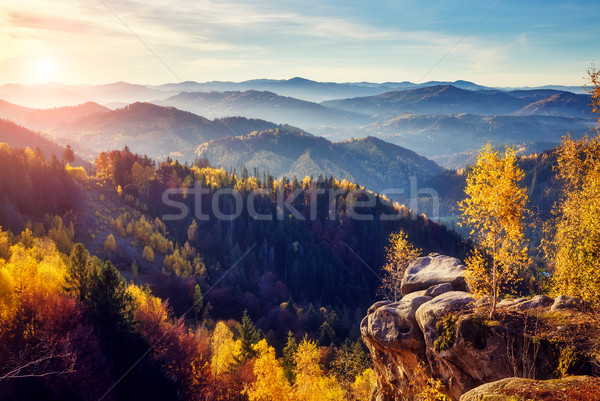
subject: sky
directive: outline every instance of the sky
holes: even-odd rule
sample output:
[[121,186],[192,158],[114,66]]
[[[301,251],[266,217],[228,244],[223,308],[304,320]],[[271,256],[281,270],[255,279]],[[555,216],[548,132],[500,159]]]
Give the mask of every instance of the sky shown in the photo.
[[201,82],[217,80],[238,81],[260,78],[286,79],[298,76],[318,81],[339,82],[414,82],[467,80],[489,86],[584,85],[587,68],[600,58],[600,5],[597,0],[518,0],[394,0],[376,1],[278,0],[274,1],[162,0],[3,0],[0,4],[0,83],[34,84],[48,82],[71,84],[98,84],[122,81],[143,84],[159,84],[189,80]]

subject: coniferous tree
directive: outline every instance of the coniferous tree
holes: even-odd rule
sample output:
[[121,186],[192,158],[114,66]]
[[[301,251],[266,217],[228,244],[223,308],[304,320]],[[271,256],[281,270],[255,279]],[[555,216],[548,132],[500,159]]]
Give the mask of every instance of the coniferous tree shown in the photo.
[[66,281],[66,289],[75,294],[80,301],[84,301],[88,295],[90,280],[90,269],[89,267],[90,255],[82,243],[77,243],[73,248],[67,264]]
[[294,372],[295,367],[295,363],[294,356],[297,350],[298,346],[293,331],[288,331],[286,344],[283,350],[283,362],[284,372],[286,377],[288,381],[293,382],[295,377]]
[[256,356],[256,352],[252,346],[260,340],[260,336],[248,314],[245,308],[243,315],[241,323],[239,327],[239,335],[241,343],[241,354],[242,358],[246,359],[250,359]]

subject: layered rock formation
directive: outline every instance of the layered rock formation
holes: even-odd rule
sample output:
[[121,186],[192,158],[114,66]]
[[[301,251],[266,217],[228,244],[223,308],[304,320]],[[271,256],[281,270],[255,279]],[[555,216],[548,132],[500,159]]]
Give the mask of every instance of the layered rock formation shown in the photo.
[[600,378],[587,376],[570,376],[563,379],[549,380],[535,380],[519,378],[509,378],[483,385],[473,389],[461,396],[460,401],[514,401],[547,400],[590,401],[595,401],[600,400]]
[[[579,374],[600,375],[600,365],[593,355],[600,349],[600,341],[596,341],[600,330],[579,307],[577,300],[566,297],[551,298],[543,296],[501,301],[495,321],[487,319],[486,300],[475,300],[468,290],[464,277],[465,267],[458,259],[436,254],[416,259],[407,269],[401,287],[402,299],[397,302],[382,301],[372,305],[361,324],[361,334],[371,353],[377,374],[377,387],[372,399],[376,401],[411,400],[423,389],[431,388],[432,378],[444,385],[436,390],[445,393],[450,399],[457,400],[466,392],[484,384],[515,376],[542,379],[554,378],[561,361],[566,368],[562,374],[574,369]],[[562,349],[572,349],[577,356],[569,359],[563,355]],[[580,335],[567,335],[574,327]]]

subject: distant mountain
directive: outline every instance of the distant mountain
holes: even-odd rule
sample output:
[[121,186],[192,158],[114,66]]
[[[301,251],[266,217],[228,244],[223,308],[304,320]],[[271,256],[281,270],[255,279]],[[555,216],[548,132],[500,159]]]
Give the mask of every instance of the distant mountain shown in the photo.
[[358,126],[368,121],[366,117],[354,113],[334,110],[320,104],[278,95],[272,92],[250,90],[243,92],[184,92],[161,101],[153,103],[164,106],[171,106],[197,114],[214,117],[239,116],[262,119],[279,123],[286,123],[306,129],[323,125],[341,127]]
[[[462,153],[470,154],[488,142],[495,146],[502,146],[506,144],[546,143],[551,147],[559,143],[564,135],[571,131],[574,137],[581,137],[591,127],[596,126],[592,121],[568,117],[563,117],[536,115],[524,116],[484,116],[469,114],[431,115],[407,114],[344,133],[348,136],[363,134],[374,135],[384,140],[413,150],[425,156],[440,162],[447,167],[461,167],[455,160],[449,164],[442,162],[449,156]],[[468,157],[462,161],[469,161]]]
[[307,101],[316,102],[339,98],[374,95],[389,91],[394,90],[393,86],[377,84],[319,82],[297,77],[286,80],[258,79],[238,82],[215,81],[202,83],[187,81],[189,82],[167,84],[158,86],[157,89],[182,92],[220,92],[245,91],[252,90],[274,92],[281,96],[288,96]]
[[586,94],[588,93],[583,86],[576,86],[554,85],[542,85],[544,86],[530,87],[512,87],[496,88],[499,89],[509,91],[519,90],[523,90],[527,91],[532,90],[546,90],[565,91],[577,94]]
[[52,133],[57,138],[64,142],[68,142],[82,149],[88,149],[94,153],[105,150],[123,148],[126,144],[136,153],[144,153],[155,158],[163,158],[171,156],[182,161],[190,161],[194,159],[194,148],[199,144],[218,138],[234,135],[244,135],[253,131],[273,129],[281,127],[267,121],[237,117],[209,120],[203,117],[171,107],[163,107],[148,103],[134,103],[123,108],[87,116],[56,128]]
[[46,109],[37,109],[24,107],[0,100],[0,118],[8,119],[23,125],[30,129],[48,131],[53,129],[54,127],[68,123],[85,116],[109,111],[110,109],[92,102],[89,102],[75,106],[68,106]]
[[202,91],[216,91],[220,92],[231,91],[245,91],[249,90],[270,91],[282,96],[289,96],[304,100],[315,102],[342,98],[372,96],[396,90],[412,89],[440,85],[451,85],[468,90],[479,90],[488,88],[466,81],[445,82],[433,81],[417,84],[406,81],[402,82],[389,82],[383,83],[361,82],[338,83],[332,82],[320,82],[298,77],[285,80],[259,79],[237,82],[229,82],[217,81],[201,83],[190,81],[177,84],[167,84],[156,87],[163,90],[187,92]]
[[9,102],[33,108],[46,108],[68,106],[72,106],[88,102],[104,103],[119,102],[131,103],[138,101],[145,101],[163,99],[178,93],[161,90],[143,85],[139,85],[122,82],[102,85],[66,85],[55,83],[36,85],[7,84],[0,86],[0,98]]
[[512,91],[508,92],[496,90],[468,90],[449,85],[441,85],[407,90],[390,92],[375,96],[325,101],[320,104],[342,111],[367,114],[374,118],[388,118],[398,116],[404,113],[419,114],[452,114],[463,113],[483,115],[551,115],[592,119],[590,101],[590,97],[586,95],[578,95],[567,92],[546,89],[542,90]]
[[491,89],[491,88],[476,84],[472,82],[462,80],[458,80],[453,82],[447,81],[430,81],[423,83],[418,84],[409,82],[394,83],[388,82],[381,85],[395,88],[396,90],[405,89],[411,89],[424,88],[434,86],[448,86],[450,85],[461,89],[473,91]]
[[539,115],[560,116],[573,117],[591,120],[594,118],[589,96],[579,95],[567,92],[559,92],[548,97],[543,98],[535,102],[529,104],[514,114],[519,115]]
[[422,88],[390,92],[375,96],[336,100],[322,102],[321,104],[342,111],[366,114],[376,118],[397,116],[404,113],[427,114],[443,114],[466,113],[485,115],[490,114],[509,114],[527,105],[529,102],[500,92],[492,95],[461,89],[451,85],[442,85]]
[[254,133],[241,137],[218,139],[197,147],[198,156],[205,157],[214,165],[228,169],[239,168],[242,164],[249,169],[255,167],[261,170],[267,170],[276,177],[282,176],[303,178],[307,175],[315,177],[321,175],[347,179],[361,184],[374,191],[380,191],[391,188],[401,189],[407,192],[409,185],[409,177],[414,176],[419,180],[425,180],[443,171],[437,164],[405,148],[387,143],[374,137],[370,137],[339,142],[330,142],[324,138],[293,130],[268,130]]
[[414,83],[406,81],[377,83],[371,82],[349,82],[343,83],[315,81],[299,77],[288,79],[256,79],[239,82],[223,81],[198,82],[189,81],[159,85],[143,85],[120,82],[98,85],[66,85],[55,83],[28,85],[8,84],[0,86],[0,98],[10,102],[33,108],[44,108],[76,105],[90,101],[106,105],[117,102],[125,103],[158,101],[182,92],[215,92],[237,91],[241,92],[252,90],[273,92],[281,96],[286,96],[312,102],[379,95],[387,92],[417,89],[435,86],[451,86],[470,91],[490,91],[507,92],[515,90],[546,90],[566,91],[579,94],[585,93],[584,88],[572,86],[551,85],[535,88],[491,88],[463,80],[451,81],[430,81],[422,83]]
[[176,91],[158,90],[156,88],[144,85],[133,84],[125,82],[117,82],[109,84],[85,86],[81,85],[75,87],[74,90],[83,95],[88,96],[91,100],[102,103],[121,102],[128,103],[139,102],[143,102],[166,98],[177,93]]
[[47,108],[60,106],[81,104],[91,100],[89,97],[80,94],[65,85],[57,84],[33,85],[5,84],[0,87],[0,98],[12,103],[34,108]]

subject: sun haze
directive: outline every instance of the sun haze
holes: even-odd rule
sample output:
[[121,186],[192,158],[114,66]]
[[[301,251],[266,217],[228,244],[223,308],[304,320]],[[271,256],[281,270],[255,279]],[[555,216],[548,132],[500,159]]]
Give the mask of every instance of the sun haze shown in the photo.
[[[0,83],[31,83],[51,79],[67,84],[95,84],[122,81],[145,84],[158,84],[183,80],[207,81],[214,80],[238,81],[263,77],[277,79],[299,76],[313,80],[345,82],[368,81],[374,82],[466,79],[488,86],[534,86],[550,84],[579,85],[584,83],[581,72],[600,56],[597,39],[600,35],[600,10],[595,1],[577,0],[568,2],[532,0],[527,2],[510,0],[462,1],[432,0],[427,2],[408,0],[367,2],[309,0],[280,2],[229,0],[222,1],[170,0],[150,4],[142,0],[85,2],[59,0],[49,3],[44,0],[6,1],[0,5],[0,44]],[[31,70],[26,61],[49,50],[61,53],[60,68],[56,59],[41,58]]]

